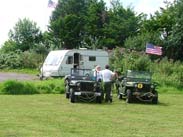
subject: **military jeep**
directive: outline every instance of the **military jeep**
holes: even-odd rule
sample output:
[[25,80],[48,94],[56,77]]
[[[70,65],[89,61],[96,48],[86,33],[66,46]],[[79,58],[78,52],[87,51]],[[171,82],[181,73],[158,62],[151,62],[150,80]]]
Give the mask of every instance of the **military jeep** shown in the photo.
[[118,97],[120,99],[121,99],[125,98],[127,103],[131,103],[135,101],[150,102],[154,104],[157,104],[158,102],[158,93],[156,89],[157,84],[151,81],[151,78],[152,76],[150,72],[140,71],[127,70],[127,71],[123,78],[119,79],[118,80],[116,84],[117,85]]
[[98,103],[102,103],[103,98],[103,94],[102,90],[101,83],[100,81],[97,81],[97,78],[93,76],[93,72],[94,73],[91,69],[85,69],[71,68],[71,70],[70,75],[66,76],[65,79],[65,88],[66,98],[70,99],[70,102],[74,103],[77,101],[89,102],[93,102],[95,101]]

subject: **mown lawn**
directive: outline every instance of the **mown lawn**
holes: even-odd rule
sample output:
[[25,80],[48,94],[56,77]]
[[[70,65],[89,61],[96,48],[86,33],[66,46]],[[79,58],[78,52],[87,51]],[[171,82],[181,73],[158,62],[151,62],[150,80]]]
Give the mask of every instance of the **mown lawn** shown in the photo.
[[0,137],[183,137],[183,94],[159,94],[160,103],[158,105],[144,104],[139,103],[133,104],[127,104],[123,101],[119,101],[114,95],[114,102],[111,104],[102,103],[104,104],[86,103],[78,103],[72,104],[66,99],[64,95],[54,94],[46,94],[42,95],[0,95]]

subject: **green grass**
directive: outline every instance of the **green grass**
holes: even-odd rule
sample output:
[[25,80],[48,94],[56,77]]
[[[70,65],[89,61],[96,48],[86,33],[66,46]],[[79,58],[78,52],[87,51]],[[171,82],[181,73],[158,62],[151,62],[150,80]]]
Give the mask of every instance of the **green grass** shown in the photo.
[[32,74],[36,75],[40,73],[40,70],[36,69],[0,69],[0,72],[14,72],[19,73]]
[[64,95],[56,94],[40,94],[36,95],[0,95],[0,137],[182,137],[183,135],[183,98],[183,94],[159,94],[160,103],[158,105],[144,104],[126,104],[123,100],[119,101],[114,95],[114,102],[111,104],[102,103],[104,104],[86,103],[76,103],[72,104],[66,99]]

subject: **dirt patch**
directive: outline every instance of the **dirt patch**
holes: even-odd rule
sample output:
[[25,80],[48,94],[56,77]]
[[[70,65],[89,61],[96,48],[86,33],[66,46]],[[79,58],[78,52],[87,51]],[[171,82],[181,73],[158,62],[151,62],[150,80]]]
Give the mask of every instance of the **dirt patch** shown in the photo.
[[38,76],[29,74],[22,74],[18,73],[6,72],[0,72],[0,82],[8,80],[38,80],[39,79]]

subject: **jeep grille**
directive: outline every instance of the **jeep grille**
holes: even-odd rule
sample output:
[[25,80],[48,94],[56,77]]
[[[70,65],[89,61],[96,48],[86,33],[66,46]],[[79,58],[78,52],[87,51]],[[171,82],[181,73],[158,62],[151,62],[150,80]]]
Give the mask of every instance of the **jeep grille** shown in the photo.
[[94,89],[94,83],[81,82],[80,85],[80,90],[83,91],[93,91]]

